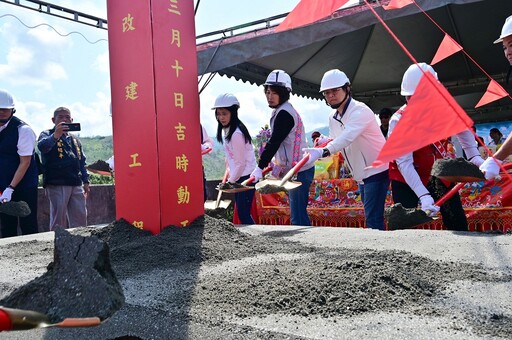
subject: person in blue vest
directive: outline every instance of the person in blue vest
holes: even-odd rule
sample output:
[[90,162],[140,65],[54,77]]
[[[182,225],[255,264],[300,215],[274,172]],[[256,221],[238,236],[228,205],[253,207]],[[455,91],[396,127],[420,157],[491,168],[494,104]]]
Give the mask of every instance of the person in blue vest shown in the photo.
[[83,151],[80,140],[74,135],[68,132],[69,128],[66,124],[73,122],[70,110],[64,107],[59,107],[54,112],[52,121],[55,125],[52,129],[43,131],[38,138],[38,147],[41,152],[43,169],[43,184],[50,202],[50,229],[85,226],[87,225],[87,218],[86,199],[89,193],[89,175],[86,169],[86,156]]
[[31,127],[21,120],[14,116],[15,106],[13,97],[7,90],[0,90],[0,189],[2,193],[0,197],[0,203],[15,201],[26,201],[32,213],[25,217],[18,217],[0,214],[1,232],[2,238],[17,236],[19,226],[23,235],[38,233],[37,212],[38,182],[38,171],[34,153],[36,136]]

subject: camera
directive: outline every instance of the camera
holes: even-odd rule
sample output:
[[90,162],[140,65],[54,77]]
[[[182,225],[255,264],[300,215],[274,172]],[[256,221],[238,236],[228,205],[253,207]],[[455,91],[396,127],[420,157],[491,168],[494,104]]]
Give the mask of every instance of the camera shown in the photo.
[[64,125],[68,127],[68,131],[81,131],[81,127],[80,123],[66,123],[62,125]]

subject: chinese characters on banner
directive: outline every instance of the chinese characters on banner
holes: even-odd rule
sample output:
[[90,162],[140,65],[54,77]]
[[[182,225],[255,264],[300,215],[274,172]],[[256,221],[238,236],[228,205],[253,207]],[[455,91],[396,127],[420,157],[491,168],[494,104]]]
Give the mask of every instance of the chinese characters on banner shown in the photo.
[[203,213],[202,168],[200,150],[199,100],[197,86],[197,67],[193,2],[183,0],[139,1],[131,0],[107,0],[112,103],[114,149],[116,162],[116,218],[123,218],[137,227],[156,233],[168,225],[186,226]]

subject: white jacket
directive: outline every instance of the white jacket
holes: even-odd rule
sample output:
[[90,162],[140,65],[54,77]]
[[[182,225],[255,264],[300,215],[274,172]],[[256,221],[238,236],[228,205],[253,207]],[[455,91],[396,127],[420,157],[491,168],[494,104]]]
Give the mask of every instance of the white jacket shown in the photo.
[[229,142],[226,141],[225,136],[225,130],[223,135],[224,141],[224,147],[229,170],[228,182],[235,183],[240,177],[251,174],[257,165],[254,149],[252,143],[246,143],[244,136],[241,130],[238,127],[233,134]]
[[355,180],[360,183],[364,179],[388,169],[389,165],[387,163],[375,168],[368,168],[376,159],[386,141],[377,122],[373,111],[365,104],[351,98],[343,115],[339,114],[335,110],[329,117],[329,136],[334,139],[325,147],[333,154],[341,150]]

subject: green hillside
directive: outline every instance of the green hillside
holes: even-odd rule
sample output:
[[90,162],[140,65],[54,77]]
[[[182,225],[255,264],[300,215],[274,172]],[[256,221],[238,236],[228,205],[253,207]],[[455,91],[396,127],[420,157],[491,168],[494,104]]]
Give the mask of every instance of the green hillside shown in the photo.
[[81,142],[87,159],[87,163],[91,164],[98,160],[106,160],[112,156],[113,152],[113,143],[112,136],[99,136],[95,137],[79,137]]

